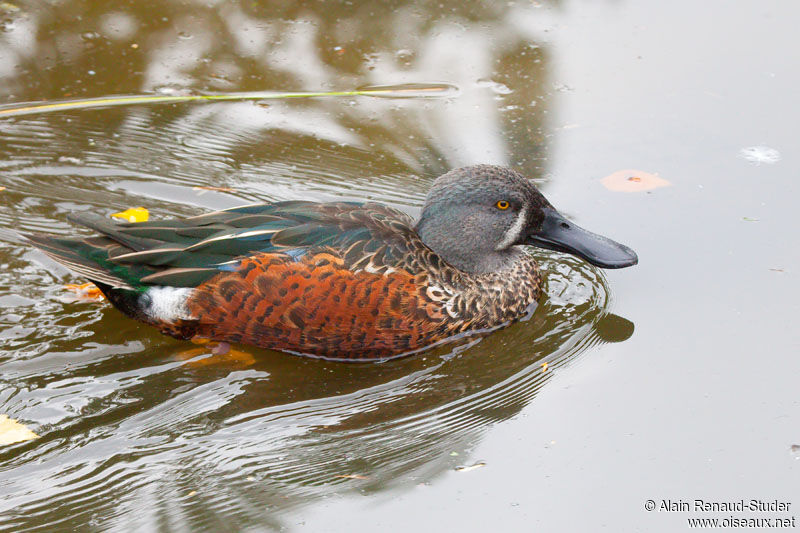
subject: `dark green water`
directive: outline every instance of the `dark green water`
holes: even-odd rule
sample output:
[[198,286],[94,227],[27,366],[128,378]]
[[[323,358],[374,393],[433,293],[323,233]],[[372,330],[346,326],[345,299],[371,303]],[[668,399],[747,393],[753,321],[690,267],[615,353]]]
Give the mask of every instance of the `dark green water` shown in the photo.
[[[0,529],[53,531],[344,530],[677,531],[692,517],[789,517],[798,513],[800,418],[798,337],[792,325],[798,313],[797,133],[800,50],[795,35],[800,9],[788,0],[731,5],[727,2],[293,3],[262,5],[253,2],[7,3],[0,6],[0,103],[89,98],[117,94],[343,90],[372,85],[443,82],[458,89],[441,98],[342,98],[130,106],[0,118],[0,300],[0,412],[27,424],[41,438],[0,448]],[[417,214],[432,179],[450,168],[480,162],[510,165],[534,179],[552,202],[581,225],[631,245],[642,259],[638,267],[601,274],[581,261],[538,251],[548,275],[547,299],[531,318],[481,340],[379,365],[341,365],[250,349],[253,359],[205,365],[184,358],[192,346],[159,335],[101,303],[70,301],[61,286],[82,281],[18,240],[15,231],[75,232],[66,214],[87,209],[106,214],[142,204],[156,217],[181,216],[258,201],[372,199]],[[792,502],[788,512],[710,514],[645,510],[646,500],[762,500]],[[639,193],[609,192],[599,179],[626,167],[658,174],[672,186]]]

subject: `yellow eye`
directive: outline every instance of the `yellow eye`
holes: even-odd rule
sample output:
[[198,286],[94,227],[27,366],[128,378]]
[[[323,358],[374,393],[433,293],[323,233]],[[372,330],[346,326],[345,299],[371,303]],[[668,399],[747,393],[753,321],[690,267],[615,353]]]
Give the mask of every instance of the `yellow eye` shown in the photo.
[[510,203],[509,202],[504,200],[501,200],[496,203],[496,207],[501,210],[505,210],[509,208],[510,207]]

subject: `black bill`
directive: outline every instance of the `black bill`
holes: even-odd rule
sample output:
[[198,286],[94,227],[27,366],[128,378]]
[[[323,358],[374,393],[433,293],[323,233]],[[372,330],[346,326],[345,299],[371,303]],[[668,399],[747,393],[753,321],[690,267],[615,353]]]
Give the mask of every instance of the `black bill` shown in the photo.
[[630,248],[605,237],[590,232],[569,221],[552,208],[543,208],[544,219],[539,229],[528,234],[524,243],[542,248],[568,253],[582,258],[596,266],[604,268],[622,268],[638,264],[637,254]]

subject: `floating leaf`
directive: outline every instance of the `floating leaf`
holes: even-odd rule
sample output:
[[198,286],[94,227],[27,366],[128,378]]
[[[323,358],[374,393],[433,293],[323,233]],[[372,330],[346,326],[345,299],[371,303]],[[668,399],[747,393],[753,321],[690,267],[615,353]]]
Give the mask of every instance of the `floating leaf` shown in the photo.
[[544,372],[546,372],[548,368],[548,364],[549,363],[545,362],[541,364],[542,370]]
[[458,466],[454,469],[459,472],[467,472],[486,466],[486,462],[480,461],[470,465],[462,466]]
[[129,222],[142,222],[147,221],[149,217],[149,213],[147,209],[143,207],[139,207],[135,208],[131,208],[121,212],[112,214],[109,216],[122,219]]
[[601,182],[608,190],[619,192],[640,192],[671,185],[671,183],[657,175],[637,170],[629,169],[617,171],[602,179]]
[[24,425],[15,420],[10,418],[6,415],[0,415],[0,445],[7,445],[30,440],[40,437]]
[[69,284],[64,286],[64,288],[72,292],[77,296],[79,300],[104,300],[105,298],[103,294],[97,286],[90,282],[82,284]]

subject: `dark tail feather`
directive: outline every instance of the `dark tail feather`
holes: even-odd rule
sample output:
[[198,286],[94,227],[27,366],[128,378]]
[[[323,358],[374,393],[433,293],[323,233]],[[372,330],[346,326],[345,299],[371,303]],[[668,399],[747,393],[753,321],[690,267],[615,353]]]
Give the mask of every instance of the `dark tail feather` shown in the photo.
[[23,237],[50,257],[77,273],[81,274],[99,286],[102,283],[112,288],[135,289],[130,283],[117,275],[96,260],[98,255],[108,257],[107,248],[115,245],[111,240],[107,243],[93,242],[89,239],[78,240],[74,239],[64,239],[44,234],[24,234]]
[[67,218],[72,221],[84,226],[92,229],[135,251],[139,251],[164,245],[163,241],[149,238],[134,236],[121,230],[128,226],[122,222],[122,224],[111,220],[106,217],[92,213],[81,213],[77,214],[69,214]]

